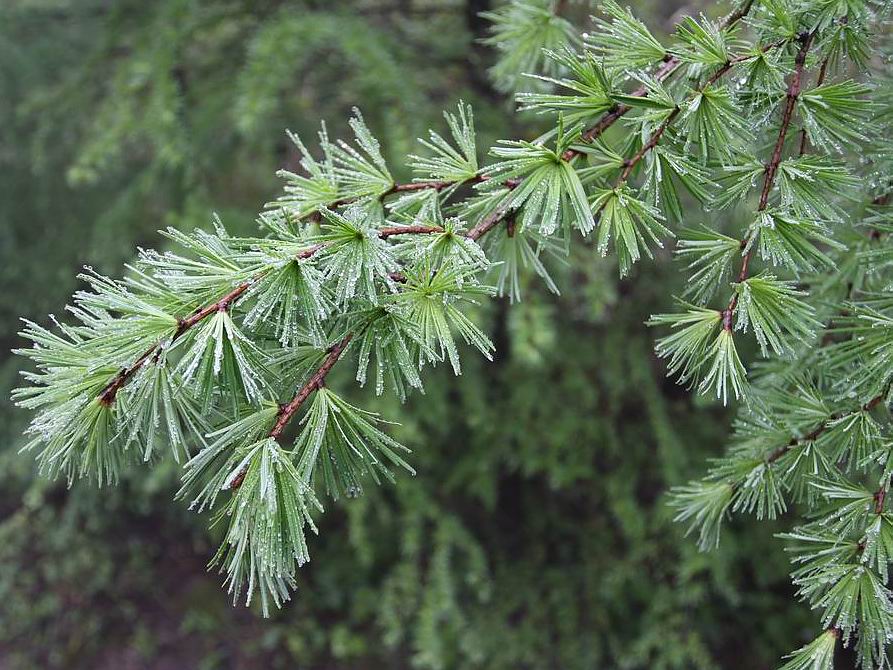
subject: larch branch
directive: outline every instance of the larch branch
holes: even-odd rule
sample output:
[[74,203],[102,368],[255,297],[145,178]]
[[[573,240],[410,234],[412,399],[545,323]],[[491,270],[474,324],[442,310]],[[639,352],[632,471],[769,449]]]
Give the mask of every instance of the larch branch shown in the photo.
[[[784,144],[790,127],[794,109],[801,90],[803,73],[807,55],[815,35],[815,31],[799,35],[801,45],[795,58],[795,69],[788,86],[780,127],[771,157],[765,168],[763,184],[757,211],[762,212],[767,208],[771,192],[783,153]],[[750,247],[753,238],[745,238],[742,242],[742,246],[745,250],[737,279],[738,284],[745,281],[749,274],[749,265],[753,251]],[[735,290],[723,314],[723,328],[730,333],[733,329],[732,319],[738,304],[738,294]]]
[[[632,108],[627,105],[620,103],[601,117],[598,122],[582,133],[581,139],[585,142],[591,142],[598,138],[617,121],[629,112]],[[720,29],[728,29],[746,16],[751,10],[754,0],[748,0],[720,21]],[[679,68],[682,63],[678,57],[668,54],[662,64],[654,74],[654,78],[658,81],[663,81],[669,77]],[[629,95],[637,97],[647,97],[649,91],[643,84]],[[580,153],[574,150],[568,150],[564,156],[567,161]]]
[[[209,315],[230,307],[262,276],[260,275],[239,285],[221,299],[199,310],[180,322],[170,341],[176,340]],[[100,393],[100,401],[108,405],[113,403],[117,393],[139,369],[160,352],[165,341],[154,344],[131,365],[122,369]],[[582,141],[590,142],[597,138],[632,109],[628,105],[618,104],[582,134]],[[510,207],[504,204],[483,219],[465,235],[475,242],[492,229],[512,213]],[[396,193],[411,192],[429,189],[440,191],[458,183],[444,180],[434,180],[393,185],[382,197]],[[436,227],[422,226],[406,226],[397,231],[395,227],[383,228],[379,234],[385,238],[398,234],[428,234],[440,232]],[[662,81],[671,75],[682,63],[676,56],[668,55],[655,74],[657,80]],[[754,1],[748,0],[721,21],[721,28],[727,28],[746,16]],[[326,245],[317,244],[299,253],[298,258],[309,258]],[[489,176],[484,173],[463,181],[468,183],[488,181]],[[645,97],[649,93],[643,85],[631,94],[637,97]],[[568,161],[581,153],[571,149],[561,157]],[[520,180],[507,180],[505,184],[510,190],[520,184]],[[652,143],[648,142],[642,156],[660,140],[659,133]],[[351,200],[338,200],[332,206],[350,205]],[[329,367],[335,363],[343,352],[341,348]],[[666,124],[658,132],[662,134]],[[631,171],[632,164],[627,169]]]
[[797,438],[793,438],[786,444],[778,448],[769,455],[766,459],[767,463],[773,463],[781,458],[792,449],[804,443],[814,441],[821,435],[828,430],[832,422],[836,421],[861,412],[866,412],[870,411],[880,404],[887,396],[890,392],[891,385],[889,383],[884,390],[880,393],[861,405],[856,409],[848,412],[833,414],[811,431],[802,437]]
[[[151,346],[130,365],[125,367],[114,376],[99,394],[99,401],[107,406],[113,404],[119,390],[145,365],[151,360],[156,359],[164,346],[177,340],[187,332],[208,317],[231,307],[255,284],[262,279],[267,271],[263,271],[248,280],[239,284],[221,298],[192,312],[189,316],[178,320],[178,325],[169,341],[162,339]],[[396,234],[426,234],[442,232],[442,228],[431,226],[395,226],[382,228],[378,232],[379,236],[384,239]],[[444,182],[431,182],[397,184],[388,192],[414,191],[426,189],[442,190]],[[295,254],[295,258],[302,259],[310,258],[328,245],[324,243],[311,245]],[[338,201],[338,205],[349,204],[349,201]],[[474,180],[485,180],[486,176]]]
[[[635,154],[624,162],[624,168],[616,182],[615,188],[624,183],[629,177],[637,164],[652,150],[657,146],[662,136],[682,110],[678,105],[658,127],[651,136]],[[736,65],[754,58],[754,54],[745,54],[730,59],[720,67],[697,89],[697,93],[702,93],[724,76]],[[785,45],[786,40],[773,43],[761,48],[763,52]]]
[[270,437],[278,439],[293,416],[297,412],[313,391],[321,387],[326,377],[344,352],[353,336],[349,333],[330,349],[322,364],[306,383],[301,387],[291,401],[281,407],[277,416],[277,420],[273,428],[270,432]]

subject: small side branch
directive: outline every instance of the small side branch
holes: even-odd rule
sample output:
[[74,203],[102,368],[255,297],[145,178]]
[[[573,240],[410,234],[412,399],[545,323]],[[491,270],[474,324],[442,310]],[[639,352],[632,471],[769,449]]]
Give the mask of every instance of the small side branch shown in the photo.
[[496,226],[511,212],[511,208],[506,204],[499,207],[486,217],[467,233],[466,238],[476,241]]
[[[795,58],[795,69],[788,87],[780,128],[771,157],[766,166],[761,194],[757,211],[762,212],[767,208],[769,199],[781,160],[785,141],[790,127],[794,109],[801,91],[804,68],[807,54],[811,46],[815,33],[811,32],[800,35],[799,39],[801,46]],[[753,251],[751,246],[752,238],[745,238],[742,242],[742,248],[747,249],[743,255],[741,267],[737,277],[738,284],[745,281],[749,274],[749,264]],[[723,326],[725,330],[732,332],[732,319],[738,304],[738,293],[734,292],[723,314]]]
[[[585,142],[591,142],[598,138],[617,121],[630,111],[631,107],[621,103],[603,115],[597,123],[582,133],[581,139]],[[754,0],[748,0],[720,21],[720,29],[727,29],[745,17],[751,10]],[[672,75],[682,63],[676,56],[668,56],[654,74],[654,78],[658,81],[663,81]],[[647,88],[643,85],[633,91],[630,95],[637,97],[645,97],[649,94]],[[579,152],[571,150],[565,154],[566,160],[576,156]],[[731,66],[734,62],[726,65],[726,70]],[[717,77],[722,76],[726,71],[722,71]]]
[[378,229],[378,234],[380,238],[385,239],[394,235],[411,234],[432,234],[444,232],[443,228],[437,226],[415,225],[409,226],[391,226]]
[[[178,325],[170,339],[171,343],[182,337],[185,333],[211,315],[229,308],[242,298],[248,289],[262,279],[266,271],[259,273],[247,281],[241,283],[221,298],[195,311],[187,317],[179,320]],[[118,391],[146,364],[160,355],[165,340],[161,340],[150,347],[131,365],[122,369],[106,386],[99,395],[100,402],[108,406],[114,403]],[[377,232],[383,239],[399,234],[427,234],[442,232],[442,228],[431,226],[384,227]],[[308,259],[329,245],[319,242],[298,252],[295,257],[299,259]]]
[[441,180],[418,181],[403,183],[396,183],[379,197],[383,198],[391,194],[429,190],[440,191],[453,186],[463,183],[478,183],[490,179],[486,174],[480,174],[463,181]]
[[314,391],[322,386],[326,377],[344,352],[352,338],[350,333],[330,349],[325,359],[318,369],[289,402],[281,407],[275,424],[270,433],[270,437],[278,439],[291,419],[311,394]]
[[834,414],[829,417],[810,432],[799,438],[793,438],[786,444],[773,451],[766,459],[767,463],[773,463],[780,459],[789,451],[793,448],[805,443],[814,441],[821,435],[828,430],[832,422],[836,421],[860,412],[869,412],[880,404],[890,393],[891,387],[889,383],[886,388],[880,393],[862,405],[857,409],[843,413]]
[[660,125],[647,141],[632,158],[624,162],[625,166],[617,182],[618,186],[627,180],[635,167],[645,156],[647,153],[656,147],[665,131],[680,112],[678,105]]
[[[591,127],[582,133],[581,140],[585,142],[591,142],[597,139],[615,123],[629,112],[633,108],[620,102],[613,109],[606,113]],[[662,81],[666,79],[680,66],[681,62],[677,57],[669,57],[654,74],[655,80]],[[643,84],[629,95],[637,97],[646,97],[649,91]],[[568,160],[582,153],[571,149],[565,152],[564,158]]]
[[[618,187],[628,179],[637,164],[652,150],[656,147],[667,129],[681,112],[681,108],[677,106],[658,127],[651,136],[633,157],[624,161],[624,168],[617,181],[615,187]],[[719,80],[738,64],[754,58],[753,54],[746,54],[730,59],[713,73],[697,90],[700,94]],[[764,52],[783,46],[787,41],[780,41],[766,45],[760,49]]]
[[[225,310],[241,296],[260,276],[240,284],[227,294],[215,302],[195,312],[188,317],[180,320],[176,329],[170,340],[172,342],[180,338],[184,333],[211,314]],[[113,404],[117,393],[136,373],[144,365],[151,359],[157,357],[163,345],[163,341],[159,341],[142,354],[132,365],[121,370],[109,383],[100,394],[99,399],[101,403],[107,406]]]

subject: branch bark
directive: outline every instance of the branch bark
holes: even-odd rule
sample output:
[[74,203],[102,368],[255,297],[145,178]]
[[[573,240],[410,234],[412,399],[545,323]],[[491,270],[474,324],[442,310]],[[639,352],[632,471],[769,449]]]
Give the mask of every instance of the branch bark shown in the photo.
[[342,355],[352,339],[352,335],[348,334],[330,349],[325,359],[318,369],[289,402],[281,407],[275,424],[270,433],[270,437],[278,439],[293,416],[300,408],[313,391],[321,387],[326,377]]
[[[803,73],[807,55],[815,35],[815,31],[801,35],[799,39],[801,46],[795,58],[795,69],[788,87],[779,131],[770,160],[767,164],[764,175],[764,179],[757,212],[762,212],[767,208],[770,195],[782,156],[785,140],[790,127],[794,109],[801,90]],[[754,241],[752,236],[742,241],[742,246],[745,250],[742,259],[742,263],[737,278],[738,283],[745,281],[749,274],[749,264],[754,250],[748,246]],[[732,320],[738,304],[738,293],[734,292],[726,308],[723,312],[723,328],[730,333],[733,329]]]

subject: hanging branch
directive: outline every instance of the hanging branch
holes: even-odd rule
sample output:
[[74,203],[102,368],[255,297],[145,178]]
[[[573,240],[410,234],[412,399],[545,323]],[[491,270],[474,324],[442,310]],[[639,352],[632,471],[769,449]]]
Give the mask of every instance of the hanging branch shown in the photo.
[[[784,144],[791,122],[794,109],[801,90],[801,83],[807,54],[815,36],[815,31],[799,35],[800,48],[795,58],[795,69],[788,87],[780,127],[771,157],[766,167],[757,212],[762,212],[767,208],[770,195],[782,157]],[[737,278],[738,283],[745,282],[749,273],[749,265],[754,249],[748,247],[752,242],[752,238],[746,237],[741,242],[741,248],[745,250]],[[723,328],[729,333],[733,331],[732,319],[738,304],[739,294],[734,292],[726,308],[722,313]]]

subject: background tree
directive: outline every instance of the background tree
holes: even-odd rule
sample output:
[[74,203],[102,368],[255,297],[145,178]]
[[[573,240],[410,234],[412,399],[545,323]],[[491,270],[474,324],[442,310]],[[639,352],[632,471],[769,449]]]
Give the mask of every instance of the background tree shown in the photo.
[[[87,649],[74,647],[88,625],[141,641],[147,658],[185,652],[152,645],[188,635],[208,664],[230,665],[263,652],[282,663],[290,656],[321,664],[331,657],[410,663],[424,667],[550,665],[702,666],[761,667],[791,645],[798,615],[769,616],[781,607],[761,581],[786,591],[781,563],[754,566],[749,556],[770,556],[751,537],[746,553],[725,539],[721,554],[702,558],[669,527],[659,493],[688,474],[700,459],[691,446],[710,452],[723,431],[714,407],[693,408],[689,397],[663,382],[660,366],[649,360],[650,336],[640,326],[643,315],[666,308],[666,287],[679,269],[656,266],[621,284],[618,302],[610,259],[594,266],[592,252],[575,247],[568,268],[551,271],[563,298],[553,298],[522,272],[525,300],[508,311],[504,301],[475,316],[479,324],[492,323],[498,364],[484,367],[465,355],[462,380],[452,379],[442,367],[425,378],[427,394],[398,411],[404,426],[387,432],[417,447],[411,461],[420,475],[393,488],[364,487],[365,497],[328,507],[323,537],[313,541],[314,564],[300,573],[304,595],[271,625],[222,608],[215,593],[204,607],[193,589],[177,603],[147,597],[146,547],[122,548],[115,536],[125,531],[166,557],[170,546],[183,546],[185,570],[153,567],[153,579],[188,575],[199,584],[205,534],[161,503],[176,485],[171,463],[128,475],[123,488],[66,494],[38,483],[4,525],[9,562],[33,564],[32,551],[46,558],[45,584],[8,584],[5,602],[15,622],[6,644],[25,663],[44,652],[61,662],[117,653],[87,629]],[[66,77],[30,100],[39,109],[63,112],[60,101],[84,96],[84,130],[72,133],[70,110],[63,126],[44,110],[40,133],[9,133],[37,151],[65,151],[52,129],[77,147],[52,165],[64,164],[69,182],[93,183],[98,211],[142,173],[145,187],[121,211],[160,212],[185,229],[204,224],[212,206],[228,221],[253,218],[252,208],[271,192],[255,147],[267,145],[271,169],[278,150],[256,137],[277,137],[279,128],[318,114],[287,112],[299,97],[291,93],[302,54],[315,67],[300,82],[343,80],[344,108],[362,99],[367,122],[379,135],[395,170],[437,108],[451,106],[456,93],[474,103],[480,147],[503,135],[532,136],[549,124],[512,128],[479,76],[480,62],[467,66],[461,9],[405,4],[394,12],[370,5],[366,18],[343,17],[336,6],[312,14],[295,6],[250,16],[244,7],[161,3],[153,9],[120,6],[111,21],[99,5],[93,30],[109,33],[94,62],[112,68],[115,77]],[[57,613],[60,606],[110,599],[125,616],[73,621]],[[631,41],[622,35],[604,52],[617,58],[664,59],[659,42]],[[373,54],[368,29],[424,36],[425,68],[407,38]],[[512,38],[512,24],[530,13],[516,4],[494,16],[496,47]],[[317,52],[330,47],[365,66],[322,74]],[[452,73],[469,84],[425,112],[424,95],[413,101],[413,91],[444,90]],[[687,62],[706,69],[723,61],[698,62],[713,44],[692,26]],[[447,66],[430,56],[431,15],[444,20],[443,41]],[[64,40],[42,31],[34,49],[56,50],[60,63],[71,59]],[[620,237],[628,223],[614,202],[606,202],[601,220]],[[59,577],[53,544],[85,548],[71,553],[71,578]],[[153,612],[184,611],[179,631],[153,626]],[[495,82],[512,89],[523,81],[501,58]],[[44,610],[23,617],[15,603],[29,602],[35,592],[49,598]],[[392,401],[362,393],[356,401],[395,417]],[[107,569],[132,561],[126,580],[104,576],[96,557],[108,557]],[[710,126],[688,116],[711,147],[727,116]],[[556,104],[535,87],[522,102],[534,108]],[[38,116],[25,105],[7,127],[33,124]],[[647,121],[659,127],[675,108],[658,106]],[[49,643],[36,650],[20,641],[45,630]],[[232,44],[252,44],[233,68]],[[129,242],[106,262],[113,267],[129,256]],[[504,178],[516,180],[527,165],[506,165]],[[636,258],[632,247],[621,247],[621,268]],[[22,7],[9,16],[28,23],[34,11]],[[113,92],[94,91],[84,82],[111,83]],[[147,633],[132,633],[121,621],[138,621]],[[718,623],[735,617],[735,639]],[[509,294],[514,283],[511,272],[498,281]],[[159,27],[177,32],[158,46]],[[17,46],[26,32],[10,21]],[[233,127],[233,138],[221,143],[220,129]],[[233,94],[233,70],[246,73]],[[543,398],[541,380],[550,380],[550,397]],[[83,245],[53,245],[63,254]],[[121,512],[98,515],[95,510],[115,506]],[[145,236],[159,218],[147,215]],[[329,128],[331,137],[344,136],[345,128]],[[118,184],[105,176],[124,169]],[[557,22],[559,39],[572,36]],[[333,245],[349,237],[321,240]]]

